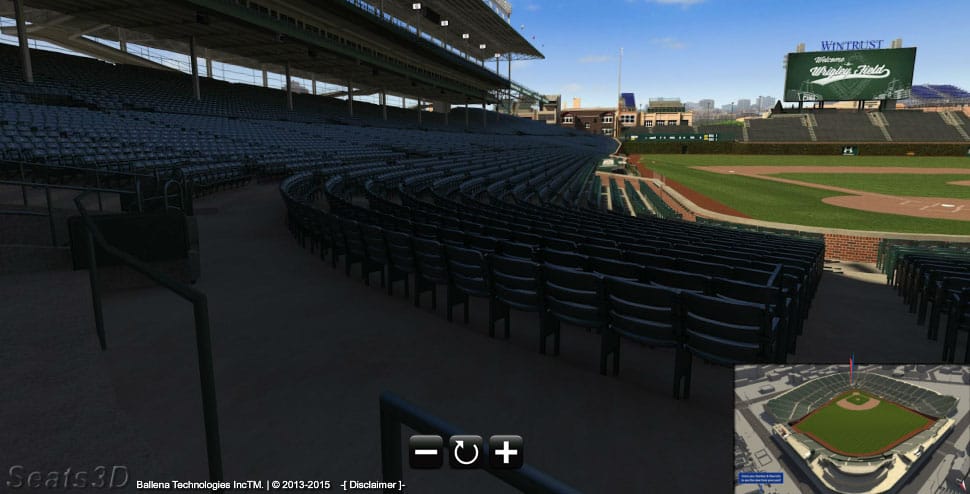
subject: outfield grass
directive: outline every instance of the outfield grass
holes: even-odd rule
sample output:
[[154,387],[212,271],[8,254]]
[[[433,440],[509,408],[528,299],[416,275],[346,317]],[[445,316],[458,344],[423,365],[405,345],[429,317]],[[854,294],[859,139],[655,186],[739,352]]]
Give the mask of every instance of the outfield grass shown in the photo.
[[692,167],[698,166],[757,165],[875,166],[970,167],[970,158],[863,157],[817,156],[712,155],[641,155],[641,164],[697,192],[720,202],[756,219],[800,225],[889,232],[970,235],[970,222],[953,220],[930,219],[862,211],[829,205],[821,202],[823,198],[842,194],[830,191],[768,181],[756,178],[707,172]]
[[795,426],[797,430],[810,434],[835,449],[845,454],[861,456],[882,450],[911,432],[926,425],[929,419],[896,405],[882,401],[874,409],[858,411],[848,410],[832,403],[820,409]]
[[959,199],[970,199],[970,186],[947,184],[954,181],[970,181],[970,174],[960,175],[876,174],[835,174],[813,173],[784,173],[771,175],[790,179],[825,185],[837,186],[862,191],[903,196],[934,197],[941,197]]

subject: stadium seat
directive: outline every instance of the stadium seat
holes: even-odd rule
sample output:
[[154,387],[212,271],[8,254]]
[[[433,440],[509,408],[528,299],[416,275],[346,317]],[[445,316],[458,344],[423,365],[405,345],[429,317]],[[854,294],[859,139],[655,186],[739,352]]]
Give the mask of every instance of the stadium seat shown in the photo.
[[[404,293],[407,298],[409,295],[409,284],[408,279],[409,275],[416,275],[418,270],[410,235],[400,232],[385,230],[384,234],[388,252],[388,281],[387,285],[388,295],[393,295],[393,286],[395,282],[402,281],[404,285]],[[416,298],[415,302],[416,306],[418,302]]]
[[437,285],[444,285],[451,291],[451,281],[448,274],[448,265],[443,245],[437,241],[417,236],[413,236],[411,240],[417,268],[417,273],[415,277],[415,305],[419,306],[421,294],[425,292],[430,292],[431,302],[431,308],[435,309],[437,305]]
[[494,337],[495,330],[494,326],[497,319],[504,319],[506,340],[510,337],[510,309],[538,313],[542,315],[543,310],[541,269],[539,264],[530,260],[496,255],[491,258],[491,275],[496,305],[496,310],[490,312],[489,325],[490,336]]
[[469,297],[487,298],[489,302],[489,314],[494,313],[496,309],[493,300],[493,293],[488,264],[488,257],[477,250],[458,247],[451,245],[446,245],[446,254],[452,289],[448,292],[454,294],[457,300],[448,300],[447,317],[448,321],[452,321],[452,309],[455,304],[462,303],[464,311],[464,322],[469,323]]
[[[778,362],[775,346],[778,342],[779,321],[765,305],[731,301],[720,298],[687,292],[683,294],[683,320],[684,344],[689,356],[696,356],[710,363],[725,365]],[[688,362],[683,397],[689,397],[690,377],[690,365]]]
[[681,317],[679,313],[680,298],[676,292],[646,284],[607,277],[606,282],[609,304],[609,324],[602,334],[600,372],[606,375],[608,358],[613,355],[612,375],[619,375],[620,339],[624,338],[653,347],[674,348],[676,353],[674,372],[673,394],[675,398],[679,398],[682,387],[686,360],[680,326]]
[[541,322],[540,341],[540,353],[546,354],[546,340],[549,335],[553,337],[553,354],[559,355],[560,326],[562,322],[589,329],[602,330],[608,323],[608,317],[603,279],[600,275],[580,271],[557,265],[546,263],[543,267],[543,293],[545,308]]

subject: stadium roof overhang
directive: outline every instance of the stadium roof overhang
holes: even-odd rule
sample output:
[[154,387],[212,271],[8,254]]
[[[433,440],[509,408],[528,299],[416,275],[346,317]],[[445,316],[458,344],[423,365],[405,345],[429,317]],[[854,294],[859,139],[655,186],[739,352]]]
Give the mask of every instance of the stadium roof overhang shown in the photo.
[[[465,47],[470,52],[482,51],[482,58],[495,60],[496,54],[500,60],[542,59],[544,55],[540,52],[513,27],[503,15],[499,15],[495,12],[503,9],[512,10],[505,0],[428,0],[418,1],[366,0],[365,4],[378,9],[382,7],[390,15],[417,25],[423,30],[438,38],[460,47]],[[421,4],[421,10],[413,10],[415,4]],[[440,21],[448,21],[444,27]],[[483,49],[478,47],[483,44],[487,47]],[[467,39],[462,36],[468,34]]]
[[[83,40],[83,34],[116,41],[123,37],[129,42],[188,54],[190,38],[214,60],[247,67],[282,72],[288,62],[294,76],[342,85],[351,83],[357,92],[372,93],[382,90],[415,98],[456,104],[500,101],[509,84],[507,79],[425,37],[419,37],[405,27],[377,15],[368,4],[338,0],[324,2],[263,0],[173,0],[151,1],[125,0],[26,0],[30,36],[64,44],[65,39]],[[481,0],[469,0],[442,7],[445,2],[431,2],[445,13],[466,16],[470,36],[479,36],[490,52],[504,49],[510,57],[526,45],[538,54],[508,23]],[[386,0],[385,8],[395,5],[399,3]],[[489,39],[485,34],[490,29],[496,29]],[[438,23],[435,35],[445,28]]]

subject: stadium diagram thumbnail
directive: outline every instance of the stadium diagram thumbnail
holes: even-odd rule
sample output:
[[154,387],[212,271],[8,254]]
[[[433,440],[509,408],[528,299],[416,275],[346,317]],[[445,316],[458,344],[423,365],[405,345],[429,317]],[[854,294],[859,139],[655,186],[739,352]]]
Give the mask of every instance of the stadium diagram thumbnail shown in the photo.
[[[970,416],[967,412],[970,367],[917,365],[899,366],[859,366],[851,370],[848,365],[810,365],[782,366],[765,365],[761,366],[739,366],[736,371],[735,460],[737,492],[816,492],[845,494],[854,493],[947,493],[954,485],[952,467],[967,456]],[[749,484],[739,480],[755,478],[753,472],[782,473],[783,482],[772,485]]]

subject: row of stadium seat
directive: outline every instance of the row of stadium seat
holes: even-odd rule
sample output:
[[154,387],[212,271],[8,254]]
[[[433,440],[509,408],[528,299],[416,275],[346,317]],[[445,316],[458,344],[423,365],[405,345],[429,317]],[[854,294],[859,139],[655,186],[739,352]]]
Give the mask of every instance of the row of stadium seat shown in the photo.
[[[710,277],[709,281],[716,289],[677,286],[678,271],[654,267],[655,256],[620,251],[611,246],[580,245],[552,236],[533,244],[492,237],[484,226],[478,235],[455,228],[446,229],[352,206],[331,192],[327,199],[337,215],[308,205],[314,201],[308,191],[319,190],[311,174],[285,180],[281,188],[289,213],[289,224],[298,237],[319,245],[322,256],[329,251],[334,267],[342,257],[349,275],[351,265],[360,264],[365,281],[377,271],[391,293],[394,282],[403,281],[407,292],[409,274],[412,278],[416,306],[422,293],[429,292],[435,305],[435,285],[446,286],[449,321],[453,305],[464,304],[467,322],[469,296],[489,299],[491,332],[497,320],[505,319],[507,333],[510,307],[540,314],[540,351],[545,351],[547,337],[553,337],[553,352],[558,354],[560,321],[602,331],[601,372],[606,372],[608,356],[615,355],[612,372],[617,373],[620,336],[644,343],[669,347],[724,363],[738,359],[754,361],[784,360],[793,320],[799,319],[790,299],[758,304],[736,300],[746,295],[762,301],[785,293],[765,283],[758,285]],[[702,334],[712,324],[738,338],[731,344],[712,345]],[[680,378],[689,379],[689,357],[682,355],[675,370],[675,397]],[[629,262],[569,252],[577,251],[607,255],[616,251]],[[730,356],[716,353],[730,347]],[[327,182],[334,189],[339,180]]]
[[[927,325],[927,338],[937,340],[943,318],[947,319],[943,341],[943,362],[953,362],[958,333],[967,329],[959,322],[963,315],[958,309],[961,292],[970,287],[970,246],[963,244],[950,244],[926,242],[887,241],[880,245],[878,264],[887,275],[888,282],[896,288],[911,312],[917,314],[917,325]],[[965,353],[964,361],[970,361],[970,353]]]

